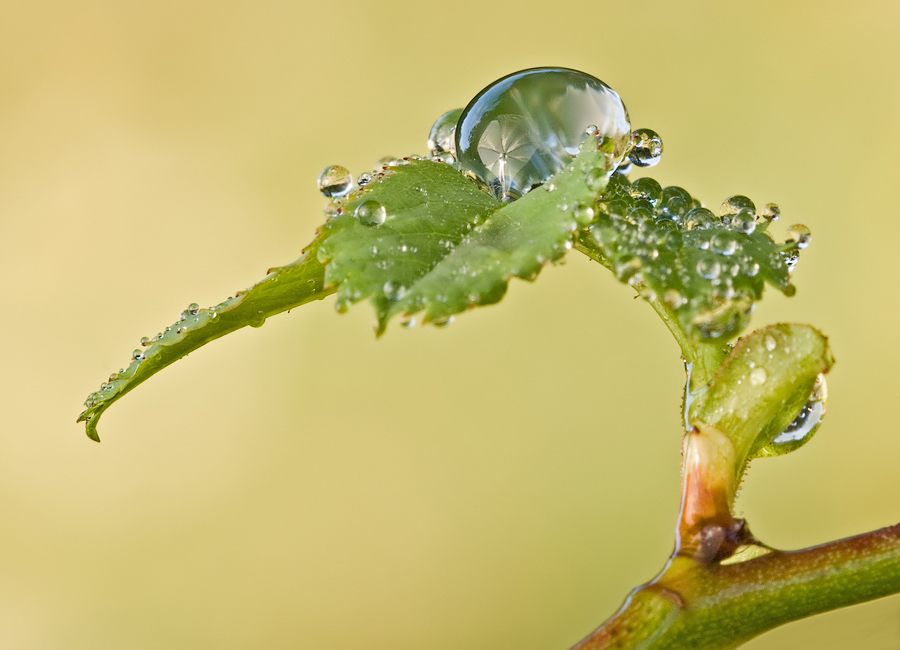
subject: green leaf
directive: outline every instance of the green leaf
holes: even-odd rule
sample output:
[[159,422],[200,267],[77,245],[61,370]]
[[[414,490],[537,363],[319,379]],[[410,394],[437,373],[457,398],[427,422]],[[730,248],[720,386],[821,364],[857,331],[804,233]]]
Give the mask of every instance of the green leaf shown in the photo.
[[[423,322],[445,322],[452,316],[475,306],[496,303],[504,296],[510,277],[534,280],[543,266],[559,259],[572,247],[573,233],[593,217],[592,205],[605,183],[610,164],[609,143],[588,137],[574,163],[514,203],[502,204],[446,163],[412,159],[406,164],[390,168],[387,174],[339,203],[340,213],[323,227],[320,257],[326,264],[326,283],[338,287],[337,309],[342,310],[361,300],[370,299],[378,317],[378,333],[382,333],[391,317],[401,314],[407,318],[424,311]],[[365,218],[367,213],[384,206],[383,223]]]
[[[714,426],[730,438],[736,450],[735,475],[740,476],[747,461],[755,457],[788,453],[808,442],[815,430],[813,422],[804,422],[806,435],[779,437],[798,416],[810,400],[824,399],[824,378],[820,376],[829,371],[834,362],[826,336],[809,325],[777,324],[760,329],[739,340],[734,349],[705,388],[700,390],[688,413],[689,422],[694,427]],[[812,395],[819,382],[818,395]]]
[[113,375],[95,392],[90,394],[85,403],[86,409],[79,415],[78,422],[86,421],[86,433],[92,439],[99,442],[97,426],[101,416],[114,402],[164,368],[211,341],[246,326],[260,327],[268,317],[329,295],[332,291],[324,287],[324,269],[315,256],[319,245],[316,240],[295,263],[271,270],[265,279],[219,304],[208,308],[192,305],[182,313],[181,318],[147,343],[143,350],[135,350],[132,361],[128,367]]
[[753,203],[744,197],[730,197],[723,216],[715,216],[681,187],[661,187],[651,178],[641,178],[632,183],[619,174],[613,176],[598,205],[598,220],[590,230],[604,262],[622,282],[633,286],[649,299],[661,300],[681,324],[682,329],[695,340],[714,339],[724,341],[734,337],[747,326],[755,303],[760,299],[766,282],[790,296],[796,292],[788,273],[798,257],[797,242],[777,244],[767,232],[768,220],[756,215]]

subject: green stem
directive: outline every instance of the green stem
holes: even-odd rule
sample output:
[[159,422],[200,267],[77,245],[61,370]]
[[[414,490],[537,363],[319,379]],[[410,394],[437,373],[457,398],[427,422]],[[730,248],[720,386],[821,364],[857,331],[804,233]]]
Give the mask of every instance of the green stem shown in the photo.
[[599,650],[607,648],[669,650],[688,648],[696,650],[718,650],[734,648],[760,634],[782,624],[834,609],[864,602],[900,592],[900,528],[900,524],[862,535],[798,551],[788,552],[774,551],[761,557],[735,564],[707,564],[682,557],[674,558],[660,576],[631,595],[621,609],[600,628],[576,646],[577,650]]

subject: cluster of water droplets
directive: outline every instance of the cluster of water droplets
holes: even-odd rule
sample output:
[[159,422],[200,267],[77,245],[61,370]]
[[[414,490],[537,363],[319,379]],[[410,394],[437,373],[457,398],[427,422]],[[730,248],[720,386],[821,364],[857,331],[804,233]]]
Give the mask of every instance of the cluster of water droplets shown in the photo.
[[[196,303],[191,304],[181,312],[178,320],[153,337],[141,337],[140,346],[132,352],[132,361],[127,367],[110,374],[107,380],[100,385],[99,390],[92,392],[83,403],[87,410],[82,414],[79,421],[90,421],[94,415],[88,411],[102,404],[115,396],[125,388],[142,366],[162,352],[164,348],[180,342],[191,333],[219,319],[220,315],[233,309],[243,301],[246,292],[237,292],[235,296],[208,308],[202,308]],[[260,326],[266,320],[261,316],[252,326]]]
[[650,177],[629,182],[622,174],[615,174],[595,208],[602,218],[591,231],[613,264],[613,269],[620,280],[640,289],[645,297],[654,299],[658,289],[662,299],[670,308],[690,317],[689,324],[704,337],[714,338],[733,333],[746,326],[755,303],[761,295],[764,279],[790,296],[795,291],[788,276],[799,258],[799,251],[809,244],[809,230],[803,225],[791,226],[783,244],[776,244],[767,231],[781,213],[774,203],[759,211],[749,198],[737,195],[726,199],[717,215],[678,186],[662,187]]

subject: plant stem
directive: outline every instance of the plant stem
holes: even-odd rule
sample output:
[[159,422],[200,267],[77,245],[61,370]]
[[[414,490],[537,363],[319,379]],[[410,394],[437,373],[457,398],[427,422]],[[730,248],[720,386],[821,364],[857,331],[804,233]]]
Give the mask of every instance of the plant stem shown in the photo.
[[798,551],[789,552],[773,551],[762,557],[735,564],[705,563],[685,558],[676,558],[658,578],[637,590],[611,619],[575,647],[579,650],[599,650],[607,648],[669,650],[688,648],[699,650],[717,650],[733,648],[776,626],[805,617],[900,592],[900,528],[899,524],[858,536]]

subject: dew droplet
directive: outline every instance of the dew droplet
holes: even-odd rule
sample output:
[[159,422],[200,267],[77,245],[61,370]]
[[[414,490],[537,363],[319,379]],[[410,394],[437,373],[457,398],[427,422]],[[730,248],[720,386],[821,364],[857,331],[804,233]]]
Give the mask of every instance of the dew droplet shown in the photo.
[[430,131],[427,146],[431,156],[435,156],[445,153],[455,154],[455,132],[460,116],[462,113],[462,109],[453,109],[440,116],[435,122]]
[[793,243],[796,249],[805,249],[809,245],[811,238],[811,233],[808,227],[802,224],[795,224],[788,229],[786,235],[786,243]]
[[778,220],[781,211],[778,205],[774,203],[768,203],[765,207],[761,214],[762,217],[771,222],[772,221]]
[[764,339],[764,345],[767,351],[771,352],[774,351],[777,346],[777,342],[773,336],[769,334],[767,334]]
[[749,374],[749,381],[752,386],[761,386],[766,382],[768,377],[767,372],[764,368],[760,367],[755,367]]
[[141,361],[145,358],[142,350],[140,349],[135,349],[132,353],[132,359],[137,361]]
[[778,435],[767,445],[757,452],[756,456],[773,456],[782,455],[793,451],[807,443],[815,433],[821,424],[826,413],[827,393],[827,386],[824,375],[818,374],[811,395],[795,419]]
[[737,231],[746,234],[752,234],[756,228],[756,218],[755,214],[747,210],[742,210],[731,218],[731,226]]
[[594,211],[593,207],[589,205],[580,204],[575,207],[573,214],[575,218],[576,224],[581,227],[584,227],[590,224],[594,217]]
[[481,181],[499,198],[516,199],[532,187],[541,184],[569,164],[587,135],[586,126],[597,125],[597,137],[608,137],[612,144],[612,171],[624,155],[629,141],[630,125],[627,112],[619,96],[603,82],[582,72],[563,68],[533,68],[508,75],[486,87],[463,110],[456,131],[456,155],[462,169]]
[[722,255],[729,256],[734,254],[737,249],[737,242],[734,238],[734,235],[727,233],[719,233],[714,236],[711,241],[710,244],[713,251]]
[[140,339],[140,343],[141,345],[146,347],[147,346],[152,342],[150,338],[145,336]]
[[721,272],[721,264],[714,258],[716,257],[707,253],[697,261],[696,269],[697,273],[703,278],[712,280],[718,278]]
[[631,136],[632,148],[628,155],[628,159],[635,165],[642,168],[655,166],[660,161],[663,150],[663,144],[659,135],[654,131],[642,128],[634,131]]
[[655,180],[649,177],[645,177],[636,180],[631,184],[628,190],[630,195],[637,200],[646,200],[655,208],[659,203],[661,199],[663,190],[660,184]]
[[383,224],[386,219],[386,210],[384,206],[374,199],[367,199],[359,204],[355,211],[355,215],[362,224],[373,226],[377,226]]
[[349,170],[339,165],[334,165],[325,168],[320,174],[317,181],[318,187],[321,193],[327,197],[340,197],[349,193],[353,185],[353,178]]
[[704,230],[713,227],[718,221],[715,215],[709,209],[702,207],[694,208],[687,212],[684,218],[684,225],[687,230]]
[[756,210],[755,205],[748,197],[741,195],[734,195],[725,199],[720,210],[720,216],[724,217],[734,215],[745,210],[755,214]]
[[663,295],[663,301],[672,309],[677,309],[685,304],[686,300],[682,294],[676,289],[668,289]]

